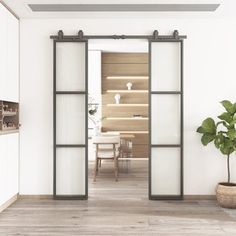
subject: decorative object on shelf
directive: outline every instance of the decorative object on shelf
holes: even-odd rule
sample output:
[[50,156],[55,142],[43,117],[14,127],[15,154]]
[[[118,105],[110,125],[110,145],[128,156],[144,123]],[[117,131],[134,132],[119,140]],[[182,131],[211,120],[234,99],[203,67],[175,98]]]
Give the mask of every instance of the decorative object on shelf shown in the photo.
[[116,102],[116,104],[120,104],[120,98],[121,98],[120,94],[116,94],[114,97]]
[[18,110],[19,104],[17,103],[6,101],[0,101],[0,131],[12,131],[16,130],[16,132],[19,128],[19,114]]
[[203,121],[201,126],[197,130],[198,133],[202,134],[201,142],[205,146],[209,144],[210,142],[214,141],[215,147],[220,150],[221,153],[227,157],[227,169],[228,177],[227,182],[222,182],[217,184],[216,190],[216,194],[217,200],[220,206],[227,208],[236,208],[236,183],[232,183],[230,177],[230,155],[236,151],[236,131],[235,127],[236,121],[236,103],[232,103],[227,100],[221,102],[226,111],[217,117],[221,120],[216,123],[213,119],[209,117]]
[[132,85],[134,85],[130,82],[129,81],[126,85],[129,91],[130,90],[132,89]]

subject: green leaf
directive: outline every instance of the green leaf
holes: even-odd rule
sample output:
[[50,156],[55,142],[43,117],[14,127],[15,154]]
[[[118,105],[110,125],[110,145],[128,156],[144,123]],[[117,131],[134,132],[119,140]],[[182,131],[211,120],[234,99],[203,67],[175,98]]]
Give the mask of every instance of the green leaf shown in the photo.
[[232,126],[236,124],[236,115],[234,115],[234,116],[231,122],[230,121],[230,126]]
[[202,138],[201,139],[202,144],[205,146],[215,139],[215,135],[209,134],[203,134]]
[[229,154],[233,153],[234,149],[234,143],[229,138],[225,137],[224,136],[224,140],[221,144],[220,147],[220,151],[221,151],[223,155],[231,155]]
[[234,120],[231,121],[233,122],[230,122],[230,125],[232,125],[236,124],[236,119]]
[[219,116],[218,117],[218,118],[227,122],[228,123],[232,122],[233,118],[232,117],[229,113],[225,112],[223,113]]
[[222,145],[220,148],[220,150],[223,155],[227,155],[228,154],[228,150]]
[[220,149],[221,153],[224,155],[229,155],[233,153],[234,152],[234,148],[232,147],[228,148],[230,147],[221,146]]
[[233,144],[232,142],[229,138],[225,138],[224,144],[225,148],[229,148],[233,146]]
[[221,144],[225,142],[224,141],[225,138],[221,130],[215,137],[214,143],[217,149],[218,148],[219,149]]
[[233,106],[234,113],[232,114],[235,114],[236,112],[236,103],[234,103]]
[[220,103],[223,105],[227,112],[231,113],[229,114],[234,114],[236,111],[236,105],[231,103],[230,101],[226,100],[225,100]]
[[196,132],[201,133],[203,133],[201,134],[205,133],[205,131],[201,125],[199,128],[198,126],[198,130],[197,128]]
[[236,130],[234,129],[230,129],[227,133],[229,138],[232,140],[236,139]]
[[220,141],[218,137],[216,137],[214,141],[215,146],[218,150],[220,146]]
[[202,129],[200,130],[205,131],[204,133],[214,134],[215,136],[216,132],[216,127],[215,123],[213,119],[208,117],[209,118],[205,119],[202,123],[202,127],[201,125]]

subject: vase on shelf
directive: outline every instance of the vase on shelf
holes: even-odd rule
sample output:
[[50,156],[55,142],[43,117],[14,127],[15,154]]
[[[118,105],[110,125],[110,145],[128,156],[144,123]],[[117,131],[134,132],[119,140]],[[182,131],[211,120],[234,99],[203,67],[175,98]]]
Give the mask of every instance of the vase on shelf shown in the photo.
[[129,81],[126,85],[129,91],[130,90],[132,89],[132,85],[134,85],[130,82]]
[[121,98],[120,94],[117,94],[114,96],[116,104],[120,104],[120,98]]

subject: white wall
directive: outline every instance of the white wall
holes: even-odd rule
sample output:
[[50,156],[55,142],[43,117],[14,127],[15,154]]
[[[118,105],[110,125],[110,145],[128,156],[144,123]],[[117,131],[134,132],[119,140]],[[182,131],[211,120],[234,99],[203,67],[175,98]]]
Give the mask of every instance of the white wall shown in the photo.
[[[19,102],[19,22],[5,7],[0,4],[0,100],[6,100],[8,101]],[[0,131],[0,206],[11,198],[18,193],[18,182],[19,178],[18,174],[19,146],[19,133],[9,134],[5,134],[3,135]]]
[[100,123],[101,113],[101,51],[97,50],[89,50],[88,55],[88,83],[89,103],[97,103],[98,105],[98,109],[95,115],[93,116],[89,116],[88,123],[89,132],[89,136],[93,135],[94,133],[92,129],[94,129],[95,125],[95,123]]
[[1,53],[0,60],[0,100],[4,100],[18,102],[19,100],[19,42],[19,24],[18,19],[15,18],[5,7],[0,4],[0,43],[0,55]]
[[[88,122],[88,136],[91,137],[96,132],[95,129],[95,123],[99,125],[101,122],[100,123],[101,115],[101,51],[99,50],[91,50],[89,47],[88,58],[88,84],[89,102],[96,103],[98,104],[98,109],[95,115],[89,117]],[[89,160],[95,160],[95,149],[91,139],[89,139],[88,142],[88,156]]]
[[[20,44],[21,52],[21,97],[21,121],[22,125],[20,151],[20,194],[52,194],[53,160],[52,135],[53,131],[52,108],[52,73],[52,41],[48,38],[60,29],[64,30],[64,34],[74,34],[81,28],[85,34],[151,34],[154,29],[158,29],[161,34],[170,34],[174,29],[178,29],[181,34],[185,34],[189,37],[185,41],[185,81],[184,88],[185,92],[184,101],[185,112],[184,143],[184,172],[185,194],[213,194],[216,183],[226,179],[226,165],[225,160],[213,146],[203,147],[200,142],[200,137],[195,131],[202,120],[208,116],[215,116],[222,110],[218,102],[224,99],[230,99],[235,101],[236,73],[235,67],[236,63],[236,21],[218,20],[170,19],[166,20],[156,19],[74,19],[22,19],[21,24]],[[236,182],[236,159],[235,156],[232,160],[232,180]]]

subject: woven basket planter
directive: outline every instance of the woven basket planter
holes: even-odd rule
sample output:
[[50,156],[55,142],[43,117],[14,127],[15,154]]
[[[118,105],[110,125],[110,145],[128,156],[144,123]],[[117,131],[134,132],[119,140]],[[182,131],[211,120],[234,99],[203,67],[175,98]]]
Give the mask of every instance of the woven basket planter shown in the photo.
[[235,209],[236,207],[236,184],[232,183],[219,183],[216,188],[216,197],[219,204],[221,206],[225,208],[231,208]]

